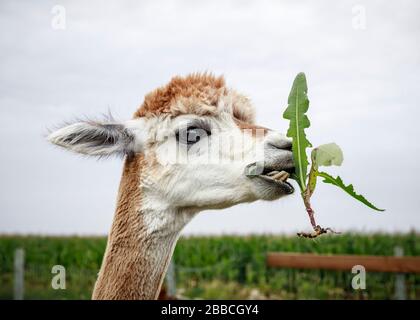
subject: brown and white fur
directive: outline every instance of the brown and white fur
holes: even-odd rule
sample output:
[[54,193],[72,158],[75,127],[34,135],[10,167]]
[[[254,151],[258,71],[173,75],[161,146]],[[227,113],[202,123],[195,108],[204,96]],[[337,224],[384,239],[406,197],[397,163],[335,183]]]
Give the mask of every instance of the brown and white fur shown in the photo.
[[[254,110],[248,98],[227,87],[223,78],[205,74],[194,74],[184,77],[175,77],[165,86],[157,89],[146,96],[144,101],[131,120],[118,124],[113,118],[103,122],[86,120],[69,124],[51,133],[48,138],[50,142],[81,154],[105,157],[116,154],[125,156],[115,215],[102,265],[93,293],[93,299],[157,299],[166,270],[181,230],[201,210],[226,208],[241,203],[259,200],[273,200],[293,192],[293,188],[283,180],[279,182],[262,175],[247,176],[247,169],[258,163],[264,163],[264,171],[280,171],[293,168],[290,139],[276,132],[254,125]],[[203,133],[198,142],[188,145],[188,130],[194,130],[194,134]],[[207,161],[217,152],[217,162]],[[264,152],[255,152],[257,147]]]

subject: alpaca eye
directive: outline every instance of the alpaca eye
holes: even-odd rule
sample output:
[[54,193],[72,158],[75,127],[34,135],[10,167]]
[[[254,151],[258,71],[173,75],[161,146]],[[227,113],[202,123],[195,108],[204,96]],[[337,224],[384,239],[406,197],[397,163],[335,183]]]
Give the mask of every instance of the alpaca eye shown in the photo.
[[190,145],[194,144],[198,142],[203,138],[211,134],[207,131],[201,128],[195,127],[187,127],[186,129],[182,129],[177,131],[176,134],[176,138],[178,142],[188,145]]

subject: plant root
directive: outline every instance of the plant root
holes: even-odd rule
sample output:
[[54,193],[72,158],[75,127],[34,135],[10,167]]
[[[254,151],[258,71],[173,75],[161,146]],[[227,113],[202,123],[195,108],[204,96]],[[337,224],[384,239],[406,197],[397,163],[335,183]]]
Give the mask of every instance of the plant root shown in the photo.
[[296,233],[299,237],[312,239],[316,238],[321,235],[330,232],[336,234],[340,234],[340,232],[337,232],[333,230],[330,228],[323,228],[319,225],[316,225],[314,228],[314,232],[311,233],[303,232]]
[[311,206],[310,202],[310,198],[311,194],[307,192],[307,193],[303,194],[304,203],[310,220],[310,222],[313,228],[314,232],[310,233],[304,232],[300,232],[296,234],[300,237],[312,239],[316,238],[321,235],[330,232],[335,234],[339,234],[340,233],[335,231],[330,228],[324,228],[319,225],[317,225],[315,219],[314,215],[314,211]]

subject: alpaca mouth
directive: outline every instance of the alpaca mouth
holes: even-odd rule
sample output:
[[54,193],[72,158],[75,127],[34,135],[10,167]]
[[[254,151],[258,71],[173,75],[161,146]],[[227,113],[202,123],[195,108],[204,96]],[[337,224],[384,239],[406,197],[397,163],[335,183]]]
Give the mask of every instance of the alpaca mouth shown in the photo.
[[247,177],[252,178],[256,177],[265,181],[281,187],[285,193],[290,194],[294,192],[294,188],[287,180],[294,171],[294,168],[275,169],[271,168],[267,168],[259,166],[258,163],[250,163],[245,169],[245,173]]
[[291,175],[287,172],[283,170],[284,171],[272,171],[265,175],[259,175],[259,178],[263,179],[269,182],[279,185],[285,190],[287,194],[290,194],[294,192],[294,188],[287,180],[290,176]]

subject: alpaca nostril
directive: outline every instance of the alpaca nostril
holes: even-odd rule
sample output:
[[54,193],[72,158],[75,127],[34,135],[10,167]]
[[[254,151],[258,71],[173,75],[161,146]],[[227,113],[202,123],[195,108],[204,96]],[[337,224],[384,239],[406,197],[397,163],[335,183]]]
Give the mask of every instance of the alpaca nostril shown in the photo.
[[292,151],[292,142],[288,141],[282,149],[290,151]]
[[292,151],[292,142],[287,140],[283,140],[275,143],[271,143],[273,142],[268,143],[268,146],[272,148],[284,150],[288,151]]

